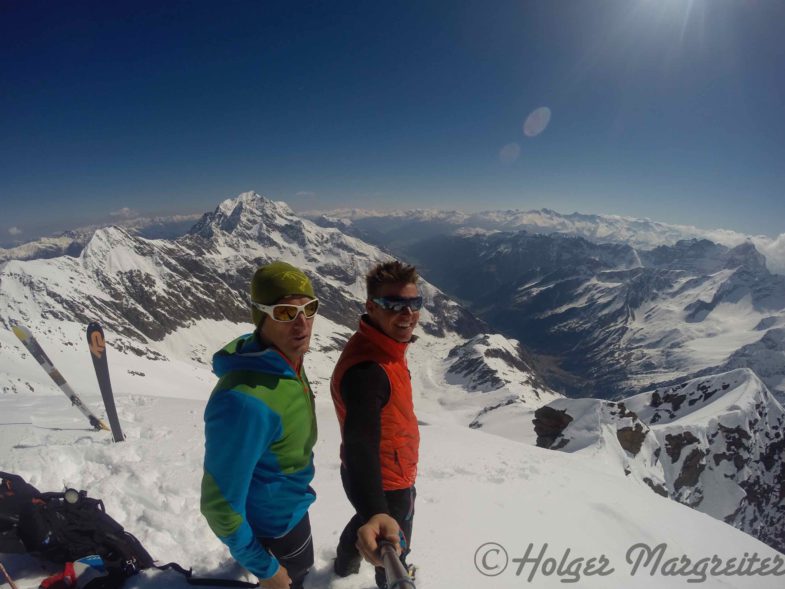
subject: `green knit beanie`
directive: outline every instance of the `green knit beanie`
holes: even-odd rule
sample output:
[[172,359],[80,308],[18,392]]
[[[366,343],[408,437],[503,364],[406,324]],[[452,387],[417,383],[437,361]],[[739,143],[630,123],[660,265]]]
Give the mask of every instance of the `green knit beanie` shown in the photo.
[[[309,278],[301,270],[285,262],[278,261],[259,267],[251,280],[251,301],[267,305],[273,305],[282,298],[291,295],[301,295],[316,298]],[[263,312],[252,306],[252,322],[257,326],[266,316]]]

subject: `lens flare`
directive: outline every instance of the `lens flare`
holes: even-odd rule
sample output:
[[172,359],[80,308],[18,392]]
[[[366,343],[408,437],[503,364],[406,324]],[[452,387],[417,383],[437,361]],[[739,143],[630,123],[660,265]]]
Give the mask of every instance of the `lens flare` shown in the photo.
[[523,126],[523,132],[528,137],[535,137],[543,132],[547,127],[551,118],[551,110],[547,107],[539,107],[530,113],[526,119]]
[[512,163],[517,160],[520,154],[520,146],[516,143],[509,143],[502,147],[499,152],[499,158],[502,163],[507,164]]

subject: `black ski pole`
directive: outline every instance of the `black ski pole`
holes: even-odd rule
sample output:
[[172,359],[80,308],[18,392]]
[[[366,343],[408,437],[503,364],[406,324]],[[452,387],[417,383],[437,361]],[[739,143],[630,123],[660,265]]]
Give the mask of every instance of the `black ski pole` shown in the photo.
[[417,589],[403,564],[399,558],[393,544],[383,540],[380,544],[380,550],[383,564],[385,571],[388,589]]

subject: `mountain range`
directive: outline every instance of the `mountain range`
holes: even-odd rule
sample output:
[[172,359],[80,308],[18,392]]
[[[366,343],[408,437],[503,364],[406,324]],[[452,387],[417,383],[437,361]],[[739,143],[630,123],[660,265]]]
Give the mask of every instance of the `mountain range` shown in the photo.
[[[97,319],[117,338],[114,345],[141,358],[167,362],[173,360],[169,342],[195,326],[211,322],[242,325],[251,320],[246,289],[257,266],[275,259],[286,259],[307,271],[320,298],[320,328],[314,343],[315,353],[341,348],[357,324],[365,297],[364,274],[376,263],[390,258],[382,250],[333,229],[324,229],[296,216],[285,204],[273,202],[252,192],[221,202],[215,210],[202,216],[186,235],[173,239],[146,239],[118,226],[96,229],[77,256],[65,255],[44,259],[6,261],[0,268],[0,323],[8,329],[11,320],[19,321],[35,332],[58,333],[63,323],[85,324]],[[467,342],[492,335],[487,325],[425,280],[420,287],[426,299],[420,322],[422,332],[418,348],[437,364],[439,372],[470,376],[475,389],[495,390],[524,399],[541,394],[550,399],[555,395],[530,372],[519,370],[526,364],[519,345],[495,334],[492,341],[501,347],[497,354],[491,349],[478,356]],[[204,340],[188,341],[179,360],[209,362],[210,354],[225,342],[206,334]],[[53,335],[55,345],[71,345],[61,336]],[[515,367],[510,374],[501,374],[508,364]]]
[[[749,239],[732,247],[704,239],[682,239],[673,243],[649,246],[681,235],[673,227],[659,236],[657,224],[613,218],[586,216],[562,218],[549,211],[524,215],[478,214],[474,216],[418,211],[409,222],[401,212],[385,216],[355,212],[343,218],[332,217],[328,224],[345,226],[398,255],[417,262],[431,281],[471,309],[495,329],[520,341],[533,355],[539,372],[549,385],[571,396],[617,397],[630,395],[648,388],[742,367],[752,368],[782,400],[785,396],[785,277],[768,270],[766,259]],[[502,227],[521,227],[522,219],[548,227],[561,228],[609,240],[600,242],[569,234],[498,230]],[[632,245],[622,241],[632,232],[636,235]],[[482,232],[471,229],[482,224]]]
[[[647,250],[620,243],[595,243],[581,237],[494,231],[429,237],[403,246],[421,266],[424,299],[419,339],[410,348],[409,365],[425,427],[447,424],[566,452],[590,451],[595,466],[731,524],[783,551],[782,407],[767,387],[782,390],[783,278],[768,271],[762,255],[748,242],[732,248],[704,240],[688,240]],[[84,324],[100,319],[112,350],[113,383],[120,397],[148,392],[167,397],[205,400],[211,386],[210,354],[236,335],[250,330],[247,285],[256,266],[275,259],[289,260],[309,273],[322,304],[315,328],[309,362],[315,363],[314,389],[326,390],[331,365],[356,326],[365,296],[363,275],[375,262],[390,259],[390,254],[335,227],[322,227],[295,214],[289,207],[250,192],[224,201],[176,239],[148,239],[116,226],[93,231],[77,254],[0,263],[0,324],[8,328],[12,319],[27,325],[61,366],[65,377],[80,383],[91,368],[84,349]],[[60,394],[5,328],[0,331],[0,391],[21,401],[29,393]],[[568,399],[555,392],[554,387],[585,399]]]
[[760,235],[749,235],[726,229],[703,229],[692,226],[663,223],[653,220],[622,216],[576,213],[566,214],[547,209],[525,211],[519,210],[492,210],[470,213],[457,210],[424,209],[402,210],[335,209],[324,211],[306,211],[300,214],[324,226],[335,226],[350,234],[394,251],[427,238],[446,235],[465,235],[523,231],[545,235],[558,234],[563,236],[580,237],[594,243],[612,243],[629,245],[637,249],[651,249],[663,245],[671,245],[683,240],[707,240],[731,248],[750,241],[766,258],[768,268],[773,272],[785,274],[785,233],[775,237]]
[[[63,232],[56,235],[43,237],[6,248],[0,247],[0,265],[9,260],[26,260],[57,257],[65,255],[75,257],[80,254],[84,246],[91,238],[95,231],[106,226],[106,224],[81,227]],[[173,215],[164,217],[159,216],[151,217],[126,217],[115,219],[114,225],[123,228],[136,235],[150,239],[173,239],[186,233],[201,215]]]

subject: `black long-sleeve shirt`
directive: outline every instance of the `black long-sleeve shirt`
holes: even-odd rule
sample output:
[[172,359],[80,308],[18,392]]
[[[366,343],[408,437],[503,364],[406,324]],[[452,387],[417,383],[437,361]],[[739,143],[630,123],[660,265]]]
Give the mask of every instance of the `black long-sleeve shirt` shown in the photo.
[[368,361],[353,366],[346,371],[341,381],[341,394],[346,410],[343,431],[344,461],[346,469],[345,483],[349,498],[360,515],[367,519],[378,513],[389,513],[382,482],[380,455],[381,423],[381,411],[389,400],[391,392],[389,379],[383,368],[377,363]]

